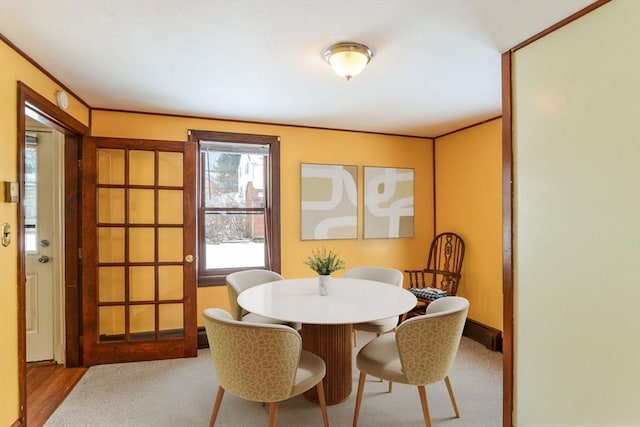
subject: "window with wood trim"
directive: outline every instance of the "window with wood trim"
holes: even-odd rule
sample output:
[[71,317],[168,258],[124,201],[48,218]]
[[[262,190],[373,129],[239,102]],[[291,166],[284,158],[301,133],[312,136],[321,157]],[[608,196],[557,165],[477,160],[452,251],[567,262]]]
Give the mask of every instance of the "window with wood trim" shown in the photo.
[[198,286],[224,285],[227,274],[240,270],[259,268],[280,272],[280,232],[279,137],[271,136],[190,130],[188,140],[199,143],[198,182]]

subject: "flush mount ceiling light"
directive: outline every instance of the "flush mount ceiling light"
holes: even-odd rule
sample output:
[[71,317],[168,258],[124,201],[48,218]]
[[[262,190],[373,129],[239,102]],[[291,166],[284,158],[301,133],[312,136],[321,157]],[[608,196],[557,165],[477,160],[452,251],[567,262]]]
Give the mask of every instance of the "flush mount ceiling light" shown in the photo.
[[370,61],[373,55],[373,51],[368,47],[362,44],[353,42],[340,42],[326,48],[323,52],[324,59],[329,63],[336,73],[347,78],[348,81],[354,76],[360,73]]

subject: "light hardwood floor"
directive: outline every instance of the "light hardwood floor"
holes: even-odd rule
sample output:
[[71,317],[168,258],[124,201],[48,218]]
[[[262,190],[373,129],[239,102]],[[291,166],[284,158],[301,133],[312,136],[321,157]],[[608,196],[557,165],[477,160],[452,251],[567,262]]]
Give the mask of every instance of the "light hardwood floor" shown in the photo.
[[27,425],[30,427],[41,427],[60,404],[66,397],[87,370],[87,368],[65,368],[61,365],[53,363],[34,363],[27,366]]

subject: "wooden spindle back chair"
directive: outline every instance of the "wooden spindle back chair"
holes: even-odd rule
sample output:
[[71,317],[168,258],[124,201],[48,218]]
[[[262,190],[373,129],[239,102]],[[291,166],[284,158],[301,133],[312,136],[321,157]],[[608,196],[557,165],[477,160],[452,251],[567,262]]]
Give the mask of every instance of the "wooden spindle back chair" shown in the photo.
[[465,243],[460,236],[452,232],[444,232],[437,235],[433,240],[430,246],[426,268],[419,270],[403,270],[408,274],[409,282],[409,289],[418,299],[418,307],[424,307],[434,300],[446,296],[456,296],[461,278],[461,273],[465,251]]

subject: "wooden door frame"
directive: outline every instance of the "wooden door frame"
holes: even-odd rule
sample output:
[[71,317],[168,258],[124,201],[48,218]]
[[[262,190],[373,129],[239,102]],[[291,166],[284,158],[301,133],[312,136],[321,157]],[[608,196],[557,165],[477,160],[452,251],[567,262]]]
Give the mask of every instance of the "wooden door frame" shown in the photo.
[[502,193],[503,213],[502,217],[503,255],[503,427],[510,427],[514,426],[514,410],[515,358],[514,354],[515,340],[515,327],[514,298],[515,289],[514,278],[514,208],[514,157],[513,76],[514,72],[513,57],[516,52],[543,37],[567,25],[594,10],[610,2],[612,0],[598,0],[593,3],[529,38],[502,54],[501,59],[502,103]]
[[80,341],[80,293],[81,289],[79,272],[80,264],[78,258],[80,237],[79,188],[79,178],[78,168],[68,166],[77,164],[81,148],[82,137],[89,135],[89,128],[59,108],[19,80],[17,87],[17,177],[20,188],[19,192],[20,196],[17,208],[17,224],[15,232],[18,256],[18,352],[19,410],[21,423],[26,426],[26,404],[27,400],[26,379],[26,291],[25,287],[26,275],[24,249],[24,209],[22,196],[24,192],[24,162],[26,119],[25,106],[38,113],[38,120],[55,129],[65,135],[64,159],[65,167],[65,210],[64,214],[65,228],[65,267],[64,278],[65,322],[65,363],[66,367],[81,366]]

